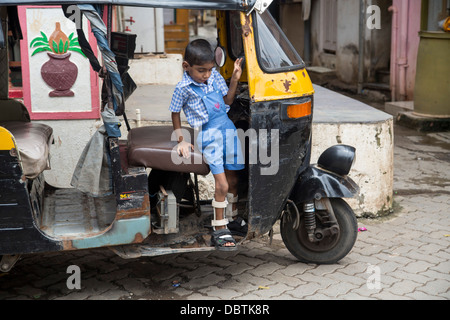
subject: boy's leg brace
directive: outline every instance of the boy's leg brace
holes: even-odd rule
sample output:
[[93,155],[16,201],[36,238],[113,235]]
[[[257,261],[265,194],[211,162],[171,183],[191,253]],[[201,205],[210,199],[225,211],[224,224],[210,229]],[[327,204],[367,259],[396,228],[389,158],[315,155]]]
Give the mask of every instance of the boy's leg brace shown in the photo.
[[[212,221],[212,225],[214,230],[216,230],[215,227],[218,226],[226,226],[229,222],[227,218],[225,218],[226,210],[228,203],[227,199],[224,200],[226,201],[221,202],[217,202],[214,198],[212,201],[212,205],[214,212],[214,218]],[[217,220],[217,216],[216,211],[217,208],[222,208],[224,209],[223,216],[224,218],[220,220]]]
[[227,210],[227,217],[228,219],[232,219],[236,217],[238,214],[238,209],[233,210],[233,204],[237,203],[238,201],[238,196],[233,196],[235,195],[231,193],[227,193],[227,199],[228,203]]

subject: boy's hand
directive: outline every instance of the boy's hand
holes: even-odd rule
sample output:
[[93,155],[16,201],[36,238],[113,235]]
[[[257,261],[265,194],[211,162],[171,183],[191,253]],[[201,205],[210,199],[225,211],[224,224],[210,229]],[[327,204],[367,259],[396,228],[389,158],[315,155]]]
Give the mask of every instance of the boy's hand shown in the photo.
[[233,102],[236,94],[237,87],[243,71],[241,66],[244,59],[245,58],[237,58],[234,65],[234,70],[232,75],[228,92],[226,96],[224,96],[224,100],[225,104],[230,105],[230,107]]
[[241,77],[243,71],[242,70],[242,66],[243,58],[237,58],[234,65],[234,70],[232,76],[232,78],[236,80],[237,81],[239,81]]
[[190,157],[190,152],[191,150],[194,151],[194,146],[191,144],[185,141],[182,141],[178,143],[177,147],[177,151],[178,155],[183,157],[187,159],[188,158]]

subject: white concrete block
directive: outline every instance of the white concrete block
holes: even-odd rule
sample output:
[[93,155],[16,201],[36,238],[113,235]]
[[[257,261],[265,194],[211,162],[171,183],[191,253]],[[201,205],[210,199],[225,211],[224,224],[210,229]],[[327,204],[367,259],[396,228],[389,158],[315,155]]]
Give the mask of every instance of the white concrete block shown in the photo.
[[316,163],[321,153],[329,147],[338,144],[345,144],[350,145],[356,148],[356,160],[349,175],[360,187],[360,193],[356,198],[350,199],[345,199],[359,217],[363,216],[374,217],[380,216],[390,211],[393,203],[393,152],[394,148],[393,139],[393,119],[391,118],[384,121],[369,123],[317,123],[313,124],[312,137],[312,148],[311,163]]
[[137,85],[157,84],[162,85],[176,85],[182,78],[183,73],[182,64],[182,55],[178,54],[167,54],[163,55],[145,55],[138,59],[130,59],[129,64],[130,68],[128,72]]

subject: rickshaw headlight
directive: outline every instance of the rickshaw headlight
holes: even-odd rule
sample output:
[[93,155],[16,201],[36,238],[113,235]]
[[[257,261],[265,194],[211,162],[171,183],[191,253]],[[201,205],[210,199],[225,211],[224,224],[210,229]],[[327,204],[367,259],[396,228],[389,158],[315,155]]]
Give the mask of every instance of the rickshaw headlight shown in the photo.
[[350,171],[356,158],[356,150],[354,147],[346,145],[336,145],[329,148],[322,153],[318,160],[318,166],[326,170],[336,173],[340,175],[347,175]]

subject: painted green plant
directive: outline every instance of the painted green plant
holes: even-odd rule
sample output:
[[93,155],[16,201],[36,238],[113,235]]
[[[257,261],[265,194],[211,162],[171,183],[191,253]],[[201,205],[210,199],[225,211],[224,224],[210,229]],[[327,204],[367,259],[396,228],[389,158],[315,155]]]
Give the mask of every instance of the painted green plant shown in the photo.
[[49,40],[45,33],[41,31],[40,34],[42,35],[33,39],[30,44],[30,48],[35,48],[31,56],[33,56],[38,53],[46,51],[55,53],[56,54],[63,54],[69,51],[77,52],[86,57],[82,51],[79,44],[77,37],[74,37],[74,33],[72,33],[67,37],[61,37],[57,40],[51,39]]

